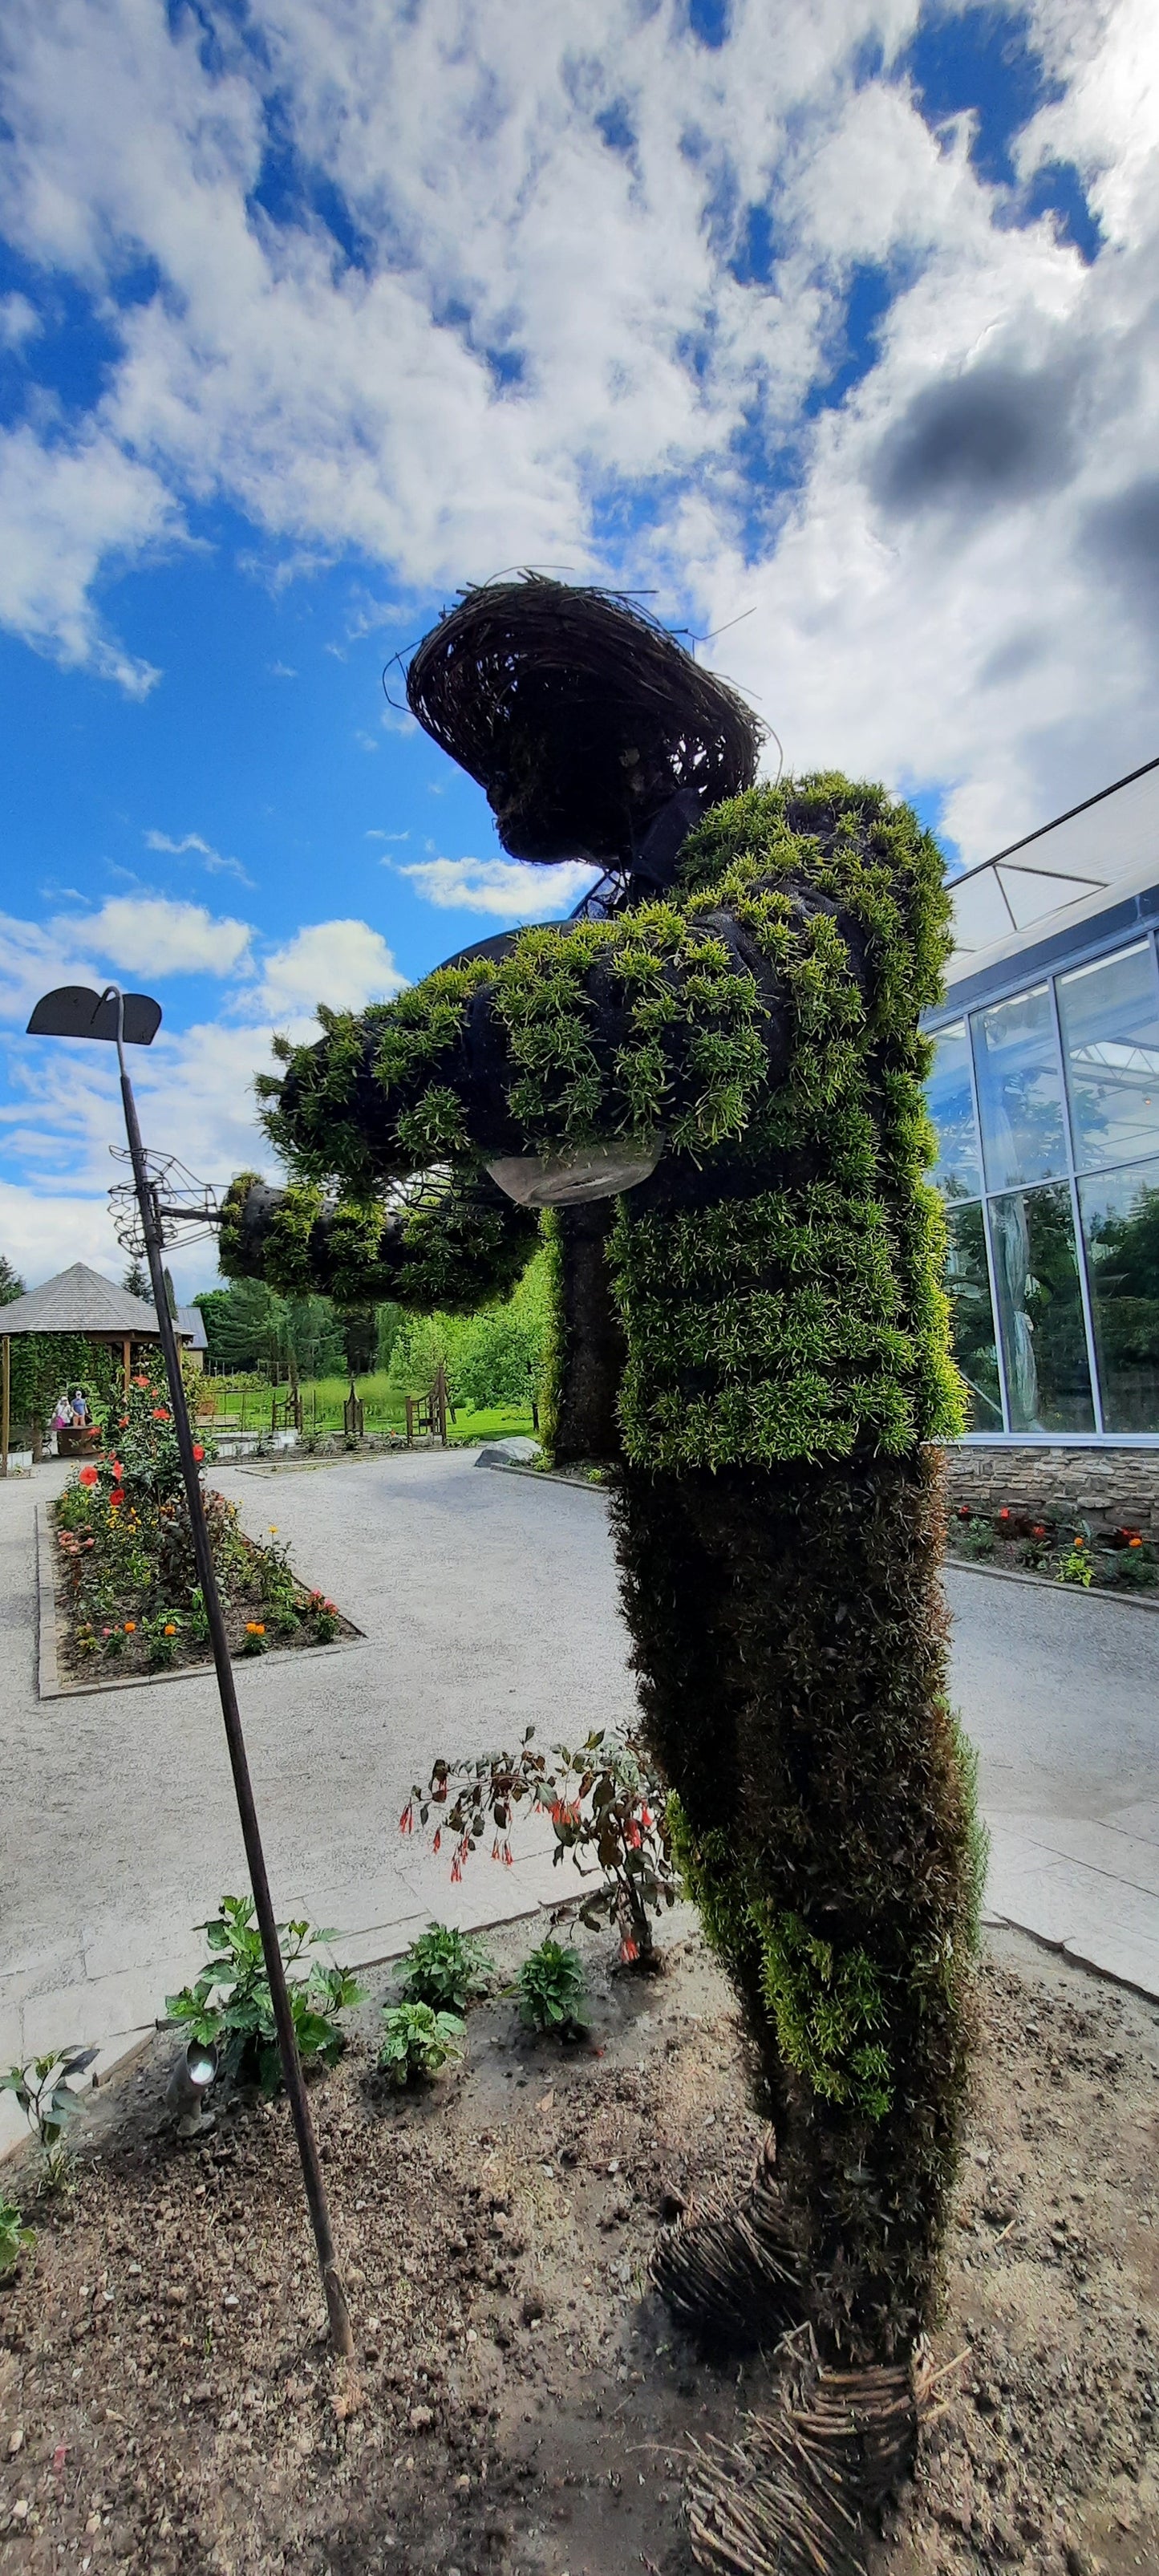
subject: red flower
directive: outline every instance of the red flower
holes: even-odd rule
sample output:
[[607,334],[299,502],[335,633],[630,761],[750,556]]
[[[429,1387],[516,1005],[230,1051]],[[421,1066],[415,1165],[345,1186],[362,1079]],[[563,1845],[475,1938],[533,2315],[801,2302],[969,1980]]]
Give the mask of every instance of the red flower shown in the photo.
[[626,1845],[630,1850],[640,1848],[642,1839],[639,1826],[633,1822],[629,1822],[625,1828],[625,1833],[624,1837]]
[[119,1485],[123,1480],[125,1471],[121,1462],[114,1459],[109,1461],[111,1471],[115,1480]]
[[151,1392],[146,1376],[136,1376],[133,1381],[134,1386],[143,1391]]
[[78,1481],[81,1485],[89,1487],[95,1486],[99,1481],[98,1472],[95,1466],[89,1464],[80,1468]]
[[628,1935],[621,1942],[619,1955],[622,1962],[626,1964],[633,1962],[639,1958],[638,1943]]
[[509,1840],[505,1841],[502,1850],[502,1856],[503,1864],[509,1867],[513,1865],[513,1857]]
[[433,1841],[432,1849],[434,1854],[438,1854],[442,1841],[441,1828],[436,1831]]
[[124,1503],[125,1497],[123,1489],[115,1488],[109,1494],[109,1504],[111,1509],[117,1509]]
[[412,1834],[414,1829],[414,1815],[413,1800],[407,1802],[399,1818],[399,1830],[404,1834]]
[[118,1427],[129,1427],[129,1417],[124,1416],[119,1418],[119,1423]]
[[194,1443],[192,1453],[195,1461],[199,1462],[203,1461],[205,1453],[204,1448],[200,1445]]
[[164,1408],[154,1408],[152,1414],[152,1419],[163,1422],[169,1419],[168,1411]]
[[997,1516],[999,1520],[1007,1520],[1010,1516],[1008,1507],[1003,1507],[999,1512]]
[[457,1854],[452,1863],[451,1876],[452,1883],[457,1883],[461,1882],[462,1874],[461,1866]]
[[651,1830],[653,1826],[653,1818],[649,1806],[645,1803],[641,1810],[641,1823],[646,1830]]

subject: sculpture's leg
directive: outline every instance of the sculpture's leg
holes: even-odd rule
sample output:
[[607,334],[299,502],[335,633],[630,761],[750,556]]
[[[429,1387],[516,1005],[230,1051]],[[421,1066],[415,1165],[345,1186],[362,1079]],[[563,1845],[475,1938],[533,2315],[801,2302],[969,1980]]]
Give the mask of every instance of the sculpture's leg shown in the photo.
[[657,1478],[628,1470],[617,1507],[619,1548],[648,1738],[681,1807],[677,1838],[706,1927],[738,1986],[774,2118],[784,2221],[807,2275],[805,2309],[827,2359],[860,2366],[905,2356],[930,2314],[956,2151],[968,2042],[968,1961],[976,1909],[979,1857],[971,1794],[945,1698],[944,1621],[938,1578],[942,1512],[932,1452],[906,1458]]

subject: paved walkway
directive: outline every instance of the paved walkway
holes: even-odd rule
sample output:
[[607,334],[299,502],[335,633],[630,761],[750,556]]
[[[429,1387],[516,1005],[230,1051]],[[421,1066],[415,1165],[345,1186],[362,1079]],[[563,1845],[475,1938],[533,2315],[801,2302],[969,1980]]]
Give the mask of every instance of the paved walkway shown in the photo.
[[982,1799],[992,1837],[987,1900],[990,1911],[1100,1971],[1159,1997],[1159,1617],[1128,1602],[1053,1586],[1013,1584],[980,1570],[951,1566],[945,1579],[954,1621],[954,1695],[979,1754]]
[[[475,1468],[471,1453],[449,1452],[276,1472],[221,1468],[215,1478],[257,1536],[276,1523],[303,1577],[326,1588],[367,1634],[349,1648],[239,1666],[239,1690],[277,1909],[338,1928],[340,1953],[355,1965],[395,1955],[433,1912],[465,1924],[509,1919],[559,1895],[568,1882],[534,1851],[505,1871],[480,1857],[455,1889],[444,1866],[398,1835],[398,1812],[438,1751],[480,1751],[534,1723],[544,1741],[630,1720],[635,1705],[601,1495]],[[111,2062],[199,1963],[202,1946],[190,1927],[246,1881],[214,1684],[209,1674],[41,1704],[36,1697],[33,1503],[48,1501],[67,1471],[51,1466],[0,1487],[0,2063],[72,2040],[102,2041]],[[1159,1620],[1120,1603],[1010,1584],[955,1566],[947,1577],[955,1622],[955,1696],[981,1754],[983,1800],[994,1838],[989,1900],[994,1913],[1159,1996]]]

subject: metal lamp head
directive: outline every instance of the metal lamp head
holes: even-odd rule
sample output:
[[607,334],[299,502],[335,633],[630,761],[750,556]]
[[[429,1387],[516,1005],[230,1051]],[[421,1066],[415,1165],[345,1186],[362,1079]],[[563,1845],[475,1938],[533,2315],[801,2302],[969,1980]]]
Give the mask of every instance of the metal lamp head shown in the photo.
[[212,2124],[212,2115],[204,2108],[204,2097],[216,2079],[219,2065],[219,2053],[215,2044],[191,2040],[180,2052],[171,2071],[165,2095],[166,2107],[177,2114],[177,2134],[181,2137],[195,2136]]

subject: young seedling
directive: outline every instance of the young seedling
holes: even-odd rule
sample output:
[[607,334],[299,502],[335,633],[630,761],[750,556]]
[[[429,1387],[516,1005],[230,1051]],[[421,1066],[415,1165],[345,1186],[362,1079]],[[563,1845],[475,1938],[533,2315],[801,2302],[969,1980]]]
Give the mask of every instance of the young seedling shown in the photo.
[[569,2041],[583,2037],[590,2018],[584,2002],[585,1972],[579,1953],[572,1945],[562,1945],[549,1936],[523,1961],[516,1978],[522,2019],[539,2034]]
[[14,2270],[19,2262],[21,2255],[35,2242],[35,2230],[22,2224],[21,2210],[0,2191],[0,2278]]
[[66,2177],[68,2158],[66,2128],[79,2106],[70,2081],[86,2071],[99,2053],[95,2046],[84,2050],[73,2047],[11,2067],[0,2080],[0,2091],[11,2091],[37,2140],[41,2158],[43,2189],[60,2189]]
[[416,2079],[430,2079],[439,2073],[445,2064],[463,2056],[464,2023],[458,2016],[421,2002],[403,2002],[384,2007],[384,2026],[377,2064],[392,2084],[401,2089]]
[[[281,2064],[262,1947],[251,1898],[225,1896],[218,1916],[201,1926],[212,1954],[193,1984],[166,1998],[166,2012],[193,2038],[219,2049],[219,2080],[230,2082],[258,2081],[268,2095],[278,2090]],[[300,2058],[332,2065],[346,2044],[335,2015],[367,1999],[365,1990],[350,1971],[313,1960],[300,1976],[287,1979]],[[305,1920],[277,1926],[282,1956],[288,1972],[298,1967],[307,1951],[336,1938],[332,1930],[312,1930]]]
[[399,1967],[399,1992],[401,2000],[425,2004],[433,2009],[462,2015],[468,2004],[486,1992],[488,1982],[495,1971],[495,1962],[483,1942],[474,1936],[434,1922],[411,1945]]

